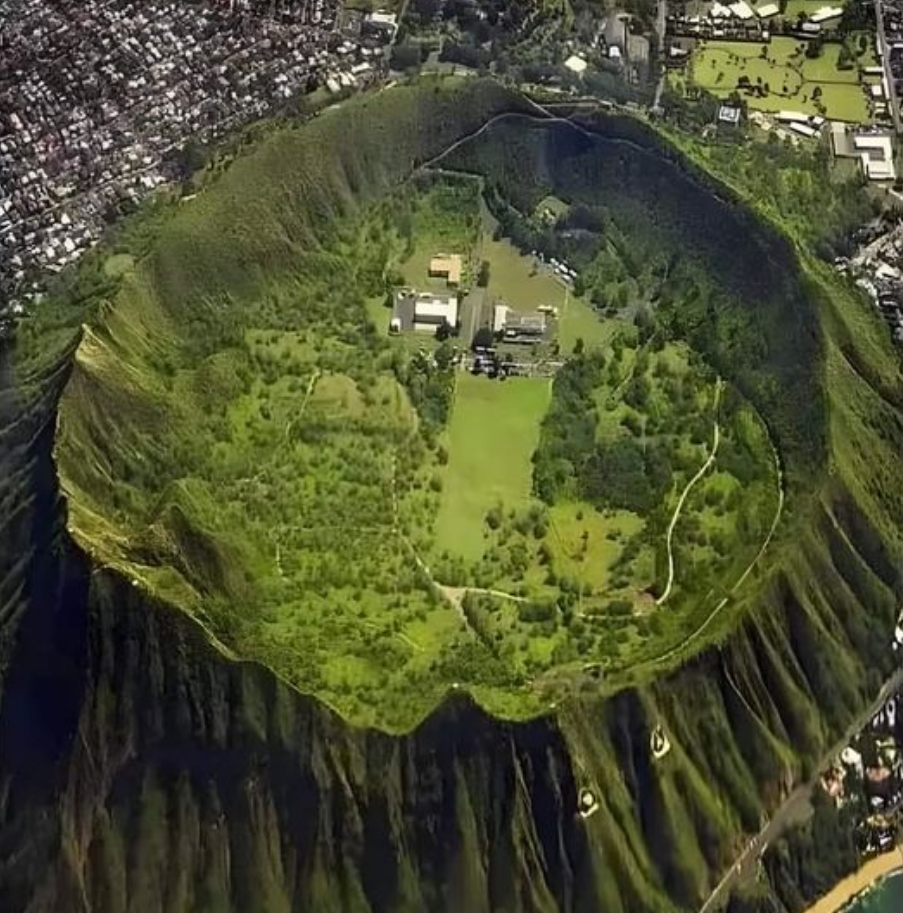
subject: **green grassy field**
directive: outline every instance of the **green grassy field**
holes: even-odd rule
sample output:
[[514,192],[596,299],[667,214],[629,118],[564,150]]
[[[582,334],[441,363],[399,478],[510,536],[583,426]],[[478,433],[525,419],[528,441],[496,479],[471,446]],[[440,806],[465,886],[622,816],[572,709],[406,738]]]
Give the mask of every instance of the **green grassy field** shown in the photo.
[[463,373],[457,376],[454,402],[448,434],[449,461],[442,474],[443,484],[441,501],[436,523],[436,546],[471,560],[480,559],[485,547],[484,534],[487,513],[501,503],[505,509],[522,509],[531,502],[531,458],[539,439],[539,429],[550,395],[548,380],[513,378],[503,382]]
[[[548,539],[552,556],[552,565],[559,577],[569,577],[578,581],[583,588],[597,594],[612,591],[614,566],[622,555],[626,544],[631,538],[641,536],[645,522],[633,512],[613,509],[602,512],[585,502],[565,502],[555,505],[550,511],[550,535]],[[639,598],[637,593],[654,583],[654,557],[651,549],[646,547],[639,550],[630,572],[633,591],[630,595],[632,602]]]
[[519,311],[535,311],[539,305],[549,305],[561,308],[565,299],[565,287],[550,272],[538,268],[507,239],[495,240],[491,236],[483,238],[482,255],[490,264],[489,292],[494,298]]
[[397,216],[403,246],[399,255],[398,269],[406,285],[425,290],[444,291],[447,287],[445,280],[430,277],[428,268],[431,259],[439,253],[459,254],[463,257],[465,268],[460,285],[467,286],[471,279],[471,269],[480,229],[479,198],[476,187],[472,183],[464,181],[439,184],[425,193],[410,197],[406,206]]
[[758,45],[741,42],[707,41],[695,52],[691,65],[692,78],[697,85],[724,98],[737,89],[740,78],[746,76],[753,85],[760,85],[768,90],[764,96],[748,92],[743,93],[751,108],[769,112],[791,110],[809,114],[820,114],[823,106],[826,117],[856,123],[867,121],[869,114],[868,106],[857,68],[842,70],[837,67],[840,45],[826,44],[819,58],[810,59],[805,56],[805,43],[786,37],[774,37],[770,43]]
[[482,255],[490,264],[490,279],[488,291],[492,298],[520,311],[532,311],[541,305],[551,305],[559,310],[558,341],[562,351],[568,353],[572,351],[577,340],[582,339],[587,347],[600,346],[608,342],[617,328],[617,324],[602,318],[584,298],[577,297],[545,267],[521,252],[507,239],[494,240],[484,234],[481,249]]
[[579,340],[583,342],[584,346],[587,350],[606,346],[623,327],[619,325],[619,321],[604,317],[583,298],[569,297],[559,316],[558,339],[562,353],[572,353]]

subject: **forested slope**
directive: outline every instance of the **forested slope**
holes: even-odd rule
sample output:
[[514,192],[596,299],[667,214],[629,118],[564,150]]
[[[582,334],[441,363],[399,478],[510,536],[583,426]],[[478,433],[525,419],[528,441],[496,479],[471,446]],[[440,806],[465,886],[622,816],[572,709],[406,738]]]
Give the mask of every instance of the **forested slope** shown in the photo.
[[[750,228],[780,278],[758,287],[770,320],[786,319],[770,344],[731,362],[730,335],[715,334],[711,356],[742,378],[763,408],[778,410],[774,427],[794,482],[780,536],[737,599],[681,650],[641,670],[615,694],[578,693],[546,716],[522,724],[496,720],[459,694],[412,731],[399,737],[353,726],[257,664],[227,658],[195,620],[132,582],[120,531],[127,503],[105,504],[103,481],[121,470],[154,441],[153,375],[128,368],[165,360],[168,334],[183,320],[198,320],[190,345],[205,348],[236,319],[266,276],[316,254],[320,225],[364,195],[403,179],[413,165],[518,101],[482,84],[455,92],[428,86],[385,93],[337,117],[335,179],[316,178],[311,153],[294,156],[294,133],[278,134],[249,155],[270,160],[280,181],[248,190],[240,161],[180,216],[178,242],[149,253],[157,285],[120,312],[95,302],[90,316],[78,297],[97,299],[97,289],[81,287],[0,359],[0,404],[4,410],[2,600],[3,671],[0,698],[0,907],[4,913],[90,911],[566,911],[630,913],[695,909],[760,821],[821,756],[878,689],[891,668],[890,637],[900,604],[900,386],[897,367],[879,327],[851,291],[803,259],[770,228]],[[537,184],[562,181],[580,169],[555,169],[575,151],[569,139],[550,156],[545,131],[538,131]],[[59,458],[76,538],[68,534],[51,452],[57,402],[68,379]],[[741,207],[723,187],[711,226],[690,238],[701,246],[724,228],[724,206]],[[585,821],[576,814],[578,789],[585,785],[599,794],[600,811]],[[653,762],[648,737],[657,724],[669,734],[671,753]],[[655,136],[631,126],[630,140],[659,155]],[[737,320],[737,301],[722,300],[716,328]],[[782,383],[810,391],[780,408]],[[78,323],[94,321],[72,366]],[[378,129],[378,155],[353,154]],[[655,217],[654,195],[645,201],[641,234]],[[624,201],[622,225],[640,217]],[[484,174],[507,159],[496,150]],[[732,231],[754,221],[742,212]]]

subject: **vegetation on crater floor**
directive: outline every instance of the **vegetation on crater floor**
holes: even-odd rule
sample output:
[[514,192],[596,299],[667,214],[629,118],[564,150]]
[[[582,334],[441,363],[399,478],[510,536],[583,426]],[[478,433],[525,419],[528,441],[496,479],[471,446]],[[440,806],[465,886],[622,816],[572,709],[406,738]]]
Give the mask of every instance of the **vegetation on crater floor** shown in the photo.
[[[442,165],[481,176],[480,182],[443,173],[410,178],[411,167],[517,102],[483,85],[474,89],[400,88],[267,137],[188,203],[160,206],[125,232],[107,263],[89,260],[66,302],[93,304],[61,411],[57,451],[74,533],[94,556],[192,613],[224,649],[265,663],[302,690],[315,693],[352,720],[398,730],[417,722],[454,685],[470,688],[488,708],[516,717],[536,713],[590,669],[605,668],[605,687],[615,688],[725,629],[709,622],[730,601],[732,616],[780,514],[780,462],[800,491],[822,475],[826,429],[819,389],[821,332],[806,277],[769,231],[673,166],[648,139],[589,139],[570,128],[500,121]],[[386,337],[387,298],[397,284],[423,284],[427,258],[439,248],[461,250],[471,280],[487,265],[486,294],[521,308],[547,302],[560,310],[557,377],[495,381],[454,370],[455,341]],[[445,136],[391,130],[424,107],[431,122],[461,105],[455,93],[469,93],[468,118],[444,121]],[[380,122],[379,156],[363,156],[341,131],[357,115]],[[568,292],[528,253],[533,250],[565,258],[580,270]]]

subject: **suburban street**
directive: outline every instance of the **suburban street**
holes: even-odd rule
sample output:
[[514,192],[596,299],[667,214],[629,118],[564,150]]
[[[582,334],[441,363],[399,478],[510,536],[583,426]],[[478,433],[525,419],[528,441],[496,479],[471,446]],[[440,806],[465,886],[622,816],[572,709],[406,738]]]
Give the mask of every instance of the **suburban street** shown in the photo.
[[[894,80],[890,62],[890,54],[886,52],[880,56],[887,84],[891,89],[888,99],[896,133],[901,134],[901,122],[899,100],[895,91],[893,92]],[[884,21],[883,0],[875,0],[875,7],[878,42],[886,50],[888,46]]]
[[[655,31],[656,35],[658,55],[658,63],[661,71],[657,84],[652,109],[653,113],[660,113],[660,103],[666,80],[666,71],[664,62],[667,10],[667,0],[659,0],[657,8]],[[880,0],[876,0],[879,4]]]
[[812,793],[817,785],[823,768],[832,761],[885,703],[892,694],[903,685],[903,670],[898,670],[885,684],[874,701],[852,723],[843,736],[823,757],[818,771],[812,779],[796,788],[775,812],[758,834],[753,837],[701,907],[698,913],[714,913],[722,903],[726,902],[734,885],[749,874],[750,868],[769,845],[790,827],[804,819],[808,814]]

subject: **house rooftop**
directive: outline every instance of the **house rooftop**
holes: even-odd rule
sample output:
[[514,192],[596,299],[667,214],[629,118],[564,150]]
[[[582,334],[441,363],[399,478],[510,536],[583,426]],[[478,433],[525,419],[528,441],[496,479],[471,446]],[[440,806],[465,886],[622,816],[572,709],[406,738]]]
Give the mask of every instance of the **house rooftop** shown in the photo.
[[565,61],[564,66],[571,71],[579,75],[584,73],[588,66],[587,62],[581,57],[577,55],[572,55]]
[[430,261],[428,270],[430,276],[435,277],[444,278],[449,285],[458,285],[461,280],[463,266],[461,254],[452,254],[438,253]]

